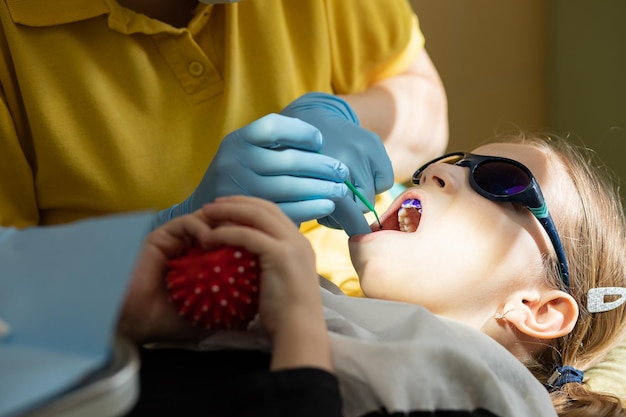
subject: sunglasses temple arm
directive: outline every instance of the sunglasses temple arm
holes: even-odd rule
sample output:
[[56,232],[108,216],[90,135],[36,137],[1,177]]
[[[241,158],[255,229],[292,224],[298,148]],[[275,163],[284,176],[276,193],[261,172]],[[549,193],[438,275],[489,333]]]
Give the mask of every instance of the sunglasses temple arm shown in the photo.
[[529,208],[545,229],[554,247],[557,258],[562,281],[568,292],[570,291],[569,270],[563,246],[558,234],[556,227],[545,203],[539,209]]

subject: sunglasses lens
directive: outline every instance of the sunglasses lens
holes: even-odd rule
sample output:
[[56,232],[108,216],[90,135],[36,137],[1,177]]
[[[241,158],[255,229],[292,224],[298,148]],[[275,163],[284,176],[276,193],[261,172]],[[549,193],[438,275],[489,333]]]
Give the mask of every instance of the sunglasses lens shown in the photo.
[[474,171],[474,178],[476,183],[484,190],[494,195],[503,196],[513,195],[522,192],[531,183],[531,179],[524,170],[510,163],[497,161],[488,161],[476,167]]

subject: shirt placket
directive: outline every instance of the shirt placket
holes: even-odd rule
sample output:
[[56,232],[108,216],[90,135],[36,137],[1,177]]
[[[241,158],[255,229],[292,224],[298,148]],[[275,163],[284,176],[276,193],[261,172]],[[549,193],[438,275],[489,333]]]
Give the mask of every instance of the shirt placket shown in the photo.
[[219,95],[223,93],[223,81],[216,67],[198,45],[189,31],[185,30],[177,34],[165,33],[152,35],[156,44],[162,55],[179,81],[183,89],[196,104]]

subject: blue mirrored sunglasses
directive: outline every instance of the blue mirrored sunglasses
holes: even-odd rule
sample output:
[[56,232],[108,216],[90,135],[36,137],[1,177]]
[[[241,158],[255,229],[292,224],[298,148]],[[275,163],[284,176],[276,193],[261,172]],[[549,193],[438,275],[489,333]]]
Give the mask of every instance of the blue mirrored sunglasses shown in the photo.
[[433,163],[447,163],[469,168],[470,172],[469,180],[472,187],[479,195],[496,202],[509,202],[518,204],[528,208],[541,224],[546,231],[555,250],[562,282],[566,290],[570,292],[569,272],[568,265],[562,243],[539,186],[534,176],[526,166],[512,159],[492,156],[485,156],[462,152],[455,152],[444,155],[429,162],[422,166],[413,174],[412,182],[417,185],[424,170]]

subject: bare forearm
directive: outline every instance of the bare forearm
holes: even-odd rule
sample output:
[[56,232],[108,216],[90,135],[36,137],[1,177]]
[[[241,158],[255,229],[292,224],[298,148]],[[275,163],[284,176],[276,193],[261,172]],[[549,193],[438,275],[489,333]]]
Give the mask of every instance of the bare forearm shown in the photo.
[[362,93],[342,96],[353,107],[359,118],[362,126],[377,133],[384,142],[393,165],[396,182],[407,182],[415,169],[423,163],[439,155],[445,151],[448,141],[448,125],[447,102],[444,88],[438,74],[427,53],[423,51],[407,71],[397,76],[383,80],[373,85]]
[[333,372],[332,360],[329,340],[323,317],[312,317],[308,314],[292,313],[284,326],[273,335],[272,342],[273,346],[271,370],[279,370],[309,367],[319,368]]

